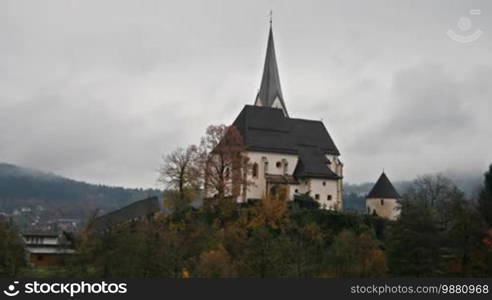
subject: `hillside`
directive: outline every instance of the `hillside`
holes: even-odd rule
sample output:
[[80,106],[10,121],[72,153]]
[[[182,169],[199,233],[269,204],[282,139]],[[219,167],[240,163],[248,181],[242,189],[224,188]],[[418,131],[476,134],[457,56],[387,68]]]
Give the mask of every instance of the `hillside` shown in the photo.
[[0,214],[13,217],[23,227],[40,226],[45,223],[60,219],[73,219],[79,221],[84,219],[96,211],[108,212],[149,196],[161,195],[161,191],[153,189],[132,189],[91,184],[70,179],[50,173],[40,171],[4,163],[0,163]]

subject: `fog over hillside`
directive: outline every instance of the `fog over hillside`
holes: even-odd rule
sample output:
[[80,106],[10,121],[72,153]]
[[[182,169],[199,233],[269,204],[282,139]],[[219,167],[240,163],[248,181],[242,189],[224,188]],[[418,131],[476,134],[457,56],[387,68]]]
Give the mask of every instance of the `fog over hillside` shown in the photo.
[[55,174],[4,163],[0,163],[0,213],[5,216],[13,217],[24,227],[34,226],[39,227],[46,223],[62,218],[71,218],[77,221],[81,222],[95,212],[104,213],[117,209],[130,203],[151,196],[159,196],[162,192],[156,189],[133,189],[92,184],[62,177]]
[[[82,182],[27,167],[21,167],[10,164],[0,163],[0,213],[11,213],[20,207],[41,205],[47,209],[50,217],[66,217],[85,218],[95,211],[107,212],[152,195],[161,195],[162,191],[154,189],[131,189],[120,187],[113,187]],[[468,199],[475,200],[483,180],[483,172],[470,173],[472,172],[446,171],[440,173],[453,181],[465,194]],[[365,198],[378,178],[374,178],[374,182],[369,182],[354,184],[348,182],[344,184],[344,205],[347,210],[358,211],[363,211],[365,206]],[[392,181],[399,194],[403,194],[412,181]]]

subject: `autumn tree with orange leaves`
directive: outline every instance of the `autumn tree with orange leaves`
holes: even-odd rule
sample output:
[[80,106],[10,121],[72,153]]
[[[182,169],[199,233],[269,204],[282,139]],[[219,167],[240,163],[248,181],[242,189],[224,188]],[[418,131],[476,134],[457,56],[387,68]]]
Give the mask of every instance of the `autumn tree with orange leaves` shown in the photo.
[[222,125],[216,126],[212,125],[207,128],[206,135],[202,138],[200,146],[203,159],[203,171],[206,195],[211,198],[222,199],[225,197],[238,197],[241,193],[241,188],[245,188],[247,184],[248,159],[244,154],[246,150],[243,139],[236,127]]

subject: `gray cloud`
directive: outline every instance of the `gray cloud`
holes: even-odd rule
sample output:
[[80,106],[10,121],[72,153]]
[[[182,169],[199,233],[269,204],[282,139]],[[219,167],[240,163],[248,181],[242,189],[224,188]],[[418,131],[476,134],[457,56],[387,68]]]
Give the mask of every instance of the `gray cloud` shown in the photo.
[[352,141],[346,150],[365,165],[378,164],[393,171],[397,177],[403,178],[418,174],[449,170],[481,170],[492,158],[484,146],[491,142],[492,130],[489,117],[492,94],[492,66],[476,68],[467,74],[449,74],[442,64],[425,63],[412,68],[399,71],[394,76],[389,101],[386,106],[375,107],[374,109],[384,111],[384,116],[375,121],[372,125],[358,132],[359,138]]
[[[160,156],[176,147],[197,142],[208,124],[231,123],[244,104],[252,104],[259,83],[265,48],[269,10],[274,9],[274,29],[281,79],[288,108],[291,116],[323,120],[341,151],[346,168],[347,181],[372,181],[384,166],[395,180],[411,178],[418,174],[450,168],[482,170],[492,158],[488,150],[492,144],[490,122],[492,30],[492,4],[487,1],[414,1],[410,2],[364,1],[185,1],[180,3],[154,0],[134,1],[129,0],[77,1],[64,0],[28,1],[0,1],[0,160],[50,171],[91,182],[131,186],[154,186]],[[445,34],[471,8],[482,8],[483,15],[472,20],[474,26],[483,30],[485,34],[475,43],[461,44],[450,40]]]

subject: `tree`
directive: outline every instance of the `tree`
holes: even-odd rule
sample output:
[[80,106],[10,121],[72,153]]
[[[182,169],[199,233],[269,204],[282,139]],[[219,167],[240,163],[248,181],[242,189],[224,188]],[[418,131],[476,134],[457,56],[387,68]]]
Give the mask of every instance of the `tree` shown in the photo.
[[391,226],[386,244],[389,269],[394,276],[402,276],[423,277],[436,275],[439,269],[440,247],[440,234],[437,227],[435,218],[431,211],[421,202],[403,200],[401,203],[401,212],[400,216],[395,223]]
[[453,183],[449,179],[439,174],[435,175],[428,175],[420,176],[415,179],[412,184],[408,189],[404,196],[408,200],[421,202],[427,207],[433,207],[442,203],[449,199],[451,194],[455,191],[455,187]]
[[16,229],[11,223],[5,222],[0,221],[0,277],[12,277],[17,276],[19,271],[20,267],[25,266],[25,256],[24,243],[19,233]]
[[482,274],[484,246],[482,241],[485,231],[484,223],[475,206],[466,201],[464,193],[460,190],[448,179],[440,175],[420,177],[414,181],[405,195],[402,204],[400,219],[392,225],[387,243],[390,268],[393,275],[402,276],[434,276],[439,275],[476,276]]
[[489,171],[485,173],[484,178],[484,185],[479,197],[479,210],[485,220],[488,224],[488,225],[492,227],[492,163],[489,167]]
[[452,202],[464,200],[464,193],[458,188],[454,184],[451,180],[439,174],[433,175],[418,176],[409,187],[403,197],[413,203],[419,203],[423,205],[425,209],[429,210],[435,220],[439,230],[446,230],[450,225],[454,217],[451,213],[450,209]]
[[323,258],[325,257],[328,250],[326,242],[326,233],[314,222],[310,222],[306,224],[299,224],[291,223],[288,227],[284,225],[284,228],[290,241],[288,249],[285,251],[291,261],[286,261],[291,265],[288,277],[315,277],[320,276],[323,272]]
[[492,228],[491,228],[489,229],[488,229],[482,241],[485,248],[484,259],[484,273],[490,277],[492,273]]
[[263,198],[254,206],[254,210],[253,217],[251,221],[251,226],[266,226],[272,228],[280,228],[288,222],[287,189],[285,188],[280,188],[276,196],[269,195]]
[[476,208],[463,198],[459,199],[454,199],[448,202],[446,209],[449,220],[448,225],[445,229],[443,235],[442,247],[445,247],[447,253],[451,258],[450,266],[447,270],[452,274],[462,277],[479,275],[482,263],[478,256],[480,256],[480,252],[485,250],[482,242],[485,231],[484,222]]
[[158,181],[166,185],[170,191],[166,196],[172,209],[179,209],[185,206],[192,200],[195,193],[199,188],[200,184],[200,174],[198,158],[199,154],[198,149],[194,144],[185,149],[180,147],[164,157],[163,158],[163,163],[160,168],[159,173],[160,173]]
[[236,197],[240,195],[241,189],[245,190],[248,184],[247,180],[248,166],[248,158],[244,155],[246,150],[243,139],[238,130],[235,126],[229,126],[221,125],[217,126],[211,125],[206,129],[206,134],[202,139],[200,145],[205,186],[206,195],[218,199],[223,199],[229,196]]
[[245,248],[244,255],[240,258],[242,267],[241,266],[242,277],[258,277],[262,278],[283,277],[287,275],[289,267],[288,264],[290,256],[287,250],[290,246],[290,242],[288,238],[285,234],[279,234],[279,232],[268,227],[262,226],[259,226],[251,228]]
[[198,267],[198,272],[200,277],[212,278],[229,277],[235,277],[236,275],[232,261],[231,257],[221,244],[217,249],[216,249],[205,252],[200,255],[200,259]]
[[302,194],[298,194],[294,195],[294,206],[296,206],[296,208],[303,209],[312,209],[316,210],[320,208],[320,203],[314,199],[309,195],[310,191],[307,192]]
[[[79,238],[77,245],[77,250],[72,260],[71,269],[73,277],[135,277],[139,278],[148,277],[157,277],[176,278],[187,276],[195,270],[200,258],[200,254],[207,251],[216,244],[215,237],[215,230],[203,222],[196,213],[190,211],[186,213],[174,212],[169,215],[162,215],[150,220],[142,219],[124,223],[114,226],[103,232],[92,232]],[[179,215],[179,220],[175,220],[175,215]]]
[[347,230],[343,230],[336,237],[329,251],[329,265],[333,270],[333,274],[337,277],[380,277],[386,275],[386,260],[383,252],[378,247],[376,239],[370,234],[365,232],[358,235],[351,231]]

